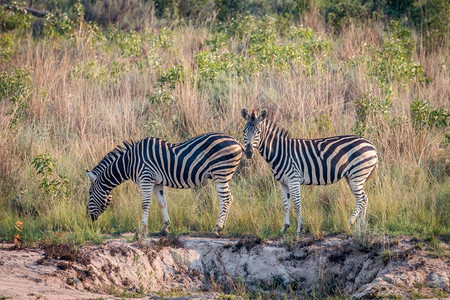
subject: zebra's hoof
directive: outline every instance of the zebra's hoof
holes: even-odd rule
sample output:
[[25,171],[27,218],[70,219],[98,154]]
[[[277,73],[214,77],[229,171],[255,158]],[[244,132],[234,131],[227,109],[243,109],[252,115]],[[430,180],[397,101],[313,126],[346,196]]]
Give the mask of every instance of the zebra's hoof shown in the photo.
[[218,232],[217,231],[213,231],[210,233],[210,237],[213,238],[219,238],[220,236]]
[[163,236],[167,236],[170,232],[168,228],[162,228],[160,231],[160,235]]
[[283,228],[280,230],[279,234],[282,235],[283,235],[290,226],[289,224],[284,224]]

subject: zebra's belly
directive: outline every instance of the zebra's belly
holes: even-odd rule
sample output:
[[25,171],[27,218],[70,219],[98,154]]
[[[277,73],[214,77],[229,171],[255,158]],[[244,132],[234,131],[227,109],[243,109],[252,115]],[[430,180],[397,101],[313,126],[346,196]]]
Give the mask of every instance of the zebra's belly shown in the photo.
[[306,172],[306,173],[299,171],[295,171],[297,172],[293,172],[290,176],[286,175],[277,178],[276,174],[275,177],[279,182],[288,185],[290,181],[291,182],[299,182],[299,184],[304,185],[326,185],[333,184],[341,180],[344,176],[337,176],[332,179],[326,177],[326,176],[318,174],[314,175],[312,175]]
[[188,181],[187,181],[165,178],[155,182],[155,183],[166,187],[180,189],[186,189],[198,187],[204,185],[206,181],[211,177],[207,176],[202,176],[204,177],[199,179],[199,178]]
[[344,177],[339,177],[335,178],[332,180],[326,178],[320,177],[319,178],[317,177],[311,176],[313,177],[307,176],[305,176],[302,183],[300,184],[307,185],[328,185],[333,184],[341,180]]

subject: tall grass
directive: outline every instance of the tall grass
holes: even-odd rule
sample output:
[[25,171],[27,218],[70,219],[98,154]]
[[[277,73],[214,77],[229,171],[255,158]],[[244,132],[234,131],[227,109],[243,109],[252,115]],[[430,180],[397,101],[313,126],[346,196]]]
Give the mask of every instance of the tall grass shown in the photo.
[[[377,21],[345,25],[338,35],[328,32],[323,17],[313,10],[302,18],[303,27],[291,20],[286,30],[277,19],[251,19],[214,27],[207,25],[178,25],[169,30],[154,22],[139,31],[126,32],[111,27],[104,30],[80,21],[62,33],[53,30],[36,37],[29,31],[11,30],[14,40],[6,44],[9,56],[0,66],[3,78],[0,113],[0,240],[12,240],[17,231],[14,225],[17,220],[23,220],[22,240],[30,242],[62,235],[80,242],[101,240],[101,235],[135,231],[140,223],[140,191],[131,181],[115,189],[111,206],[94,225],[86,217],[89,182],[84,169],[92,169],[108,151],[125,140],[137,140],[149,136],[161,137],[171,142],[178,142],[208,131],[225,132],[241,140],[243,123],[239,113],[242,106],[251,109],[269,108],[269,117],[287,129],[293,137],[313,138],[358,132],[371,139],[379,150],[380,163],[377,177],[366,185],[369,198],[368,217],[370,225],[387,234],[440,235],[449,236],[450,204],[450,161],[448,121],[450,83],[448,69],[449,51],[446,46],[429,51],[417,46],[423,42],[414,32],[403,37],[395,36],[393,25]],[[224,235],[256,234],[265,237],[275,237],[282,225],[281,193],[269,169],[259,156],[250,161],[243,161],[230,185],[234,198]],[[345,182],[325,187],[302,187],[305,229],[318,237],[331,233],[352,231],[347,222],[355,201]],[[213,227],[219,208],[215,191],[211,183],[199,188],[188,190],[168,190],[168,208],[172,221],[171,230],[175,233],[207,233]],[[54,166],[53,173],[44,179],[31,164],[39,154],[48,154]],[[430,104],[423,123],[411,118],[411,104],[418,100]],[[157,232],[162,222],[159,206],[153,202],[150,214],[149,231]],[[51,192],[51,187],[66,177],[70,196]],[[397,48],[402,41],[411,42],[413,46],[409,53]],[[435,109],[445,121],[444,125],[428,117]],[[14,75],[19,71],[29,75],[29,83]],[[199,53],[210,60],[202,64]],[[292,210],[291,217],[293,224],[296,219]]]

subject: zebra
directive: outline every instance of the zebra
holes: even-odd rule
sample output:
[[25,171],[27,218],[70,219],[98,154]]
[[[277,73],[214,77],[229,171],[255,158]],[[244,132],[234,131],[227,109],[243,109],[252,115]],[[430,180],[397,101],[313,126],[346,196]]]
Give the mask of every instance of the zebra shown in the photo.
[[164,186],[181,189],[197,187],[207,179],[212,179],[216,188],[220,204],[220,213],[211,235],[218,236],[223,228],[233,199],[229,187],[229,183],[241,160],[243,148],[237,140],[230,136],[220,133],[206,133],[177,144],[169,143],[159,138],[153,137],[143,139],[137,142],[125,142],[108,153],[92,171],[86,170],[88,176],[91,181],[87,209],[92,221],[95,221],[111,202],[111,190],[125,181],[130,179],[141,187],[142,195],[142,219],[137,236],[140,240],[146,234],[148,217],[152,194],[153,192],[162,211],[163,225],[160,231],[162,235],[167,234],[170,221],[165,194],[163,188]]
[[346,135],[315,139],[304,139],[290,138],[288,132],[274,123],[266,119],[267,110],[263,109],[257,117],[254,111],[250,115],[244,107],[241,112],[243,118],[247,121],[243,130],[245,154],[248,159],[252,158],[253,149],[258,149],[261,155],[271,167],[272,171],[282,190],[283,201],[284,223],[279,233],[283,234],[289,227],[289,219],[290,199],[292,198],[298,221],[296,234],[300,236],[303,225],[301,210],[301,200],[300,185],[324,185],[334,183],[345,177],[356,199],[356,206],[348,221],[352,226],[358,216],[361,223],[365,218],[368,199],[363,188],[364,183],[374,174],[378,160],[376,149],[371,142],[361,137],[353,135]]

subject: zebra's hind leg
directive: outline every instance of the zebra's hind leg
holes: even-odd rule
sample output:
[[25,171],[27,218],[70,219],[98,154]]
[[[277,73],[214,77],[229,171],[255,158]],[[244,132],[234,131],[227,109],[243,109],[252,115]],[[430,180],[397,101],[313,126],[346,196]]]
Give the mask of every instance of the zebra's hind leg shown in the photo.
[[228,215],[229,209],[233,200],[229,187],[229,182],[216,182],[215,184],[218,196],[219,197],[220,209],[219,217],[218,217],[216,225],[211,234],[214,237],[219,237],[219,233],[223,228],[225,224]]
[[290,195],[288,186],[282,183],[280,183],[281,191],[282,189],[283,205],[284,221],[282,229],[280,230],[280,234],[284,234],[286,230],[290,227],[289,215],[290,207]]
[[148,217],[151,201],[152,193],[154,185],[154,181],[147,178],[144,178],[140,180],[140,185],[142,192],[142,218],[141,225],[137,234],[137,240],[140,241],[147,235],[148,223]]
[[368,200],[367,196],[363,188],[363,184],[365,180],[348,179],[348,183],[353,194],[354,194],[356,201],[356,206],[354,210],[349,219],[350,226],[351,225],[353,225],[358,217],[359,217],[359,222],[362,224],[365,220],[366,211]]
[[167,203],[164,191],[162,185],[155,185],[153,189],[153,191],[157,199],[159,205],[161,209],[163,220],[163,224],[161,229],[160,232],[161,235],[167,235],[169,232],[168,227],[170,224],[170,219],[167,208]]

